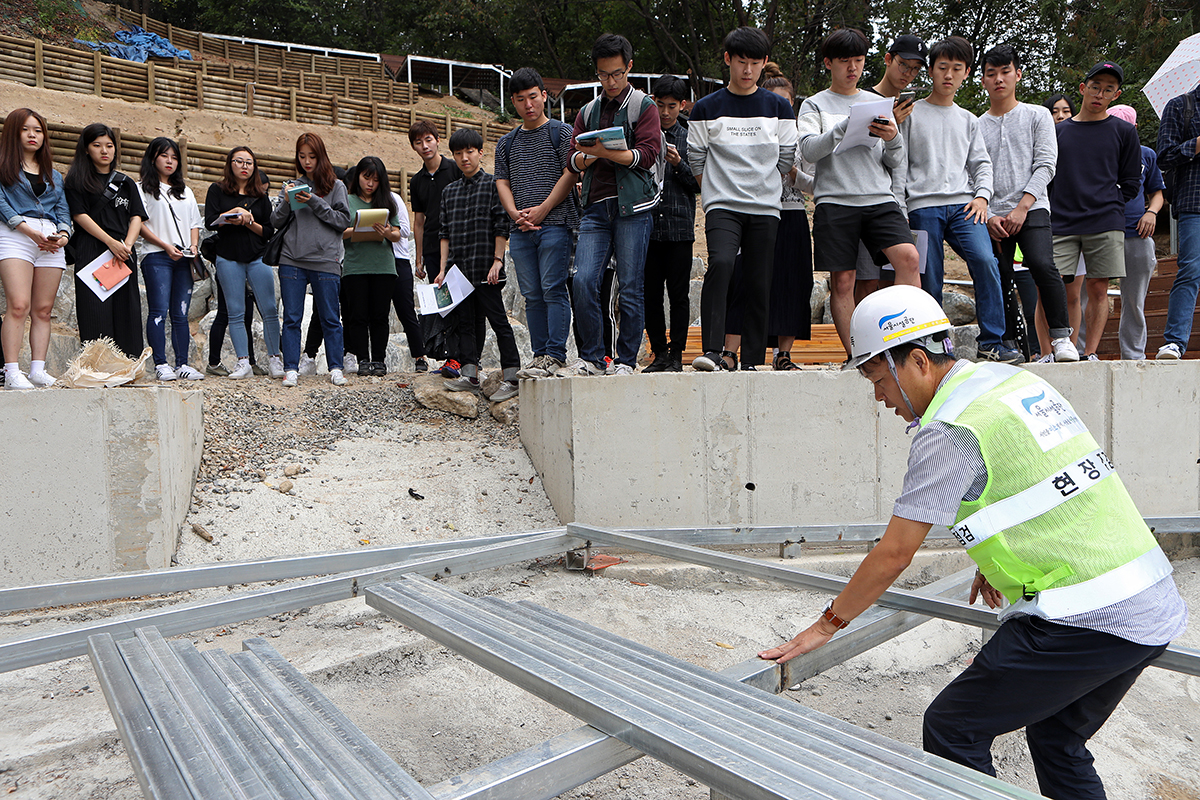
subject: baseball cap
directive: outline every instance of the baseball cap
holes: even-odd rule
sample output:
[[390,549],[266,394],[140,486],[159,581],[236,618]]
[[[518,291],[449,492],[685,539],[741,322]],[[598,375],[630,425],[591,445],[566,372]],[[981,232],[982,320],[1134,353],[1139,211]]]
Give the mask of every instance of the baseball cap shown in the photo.
[[1109,61],[1104,61],[1096,64],[1087,72],[1084,81],[1089,81],[1093,78],[1102,73],[1108,73],[1114,76],[1117,80],[1119,84],[1123,84],[1123,71],[1116,63]]
[[904,34],[897,37],[889,49],[888,52],[905,59],[918,60],[923,64],[927,64],[928,47],[918,36],[910,34]]

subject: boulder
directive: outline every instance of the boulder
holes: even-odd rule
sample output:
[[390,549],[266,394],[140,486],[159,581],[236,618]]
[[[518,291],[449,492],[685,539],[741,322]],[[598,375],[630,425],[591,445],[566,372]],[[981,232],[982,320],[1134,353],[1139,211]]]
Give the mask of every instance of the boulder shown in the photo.
[[493,394],[497,391],[503,379],[503,375],[502,371],[497,369],[492,371],[487,374],[481,383],[481,391],[484,397],[490,399]]
[[977,357],[977,338],[979,330],[977,325],[966,325],[952,328],[951,337],[954,347],[954,355],[959,358],[974,361]]
[[448,412],[465,418],[474,419],[479,415],[477,397],[474,392],[451,392],[444,388],[444,379],[436,375],[422,375],[413,380],[413,389],[416,400],[423,406],[430,409]]
[[810,319],[812,323],[821,323],[824,319],[827,307],[827,303],[830,293],[830,286],[828,278],[815,280],[810,299]]
[[966,295],[951,289],[946,289],[943,293],[942,306],[952,324],[957,326],[968,325],[976,322],[976,312],[974,300]]
[[509,425],[517,423],[519,419],[519,397],[513,397],[498,403],[492,403],[490,406],[490,412],[493,418],[502,425]]
[[693,256],[692,267],[690,278],[692,280],[702,279],[706,271],[706,265],[705,260],[698,256]]
[[[512,326],[522,366],[532,359],[532,350],[528,330],[525,325],[510,318],[509,321]],[[485,342],[480,364],[481,368],[489,370],[500,368],[499,353],[491,326],[487,324]]]

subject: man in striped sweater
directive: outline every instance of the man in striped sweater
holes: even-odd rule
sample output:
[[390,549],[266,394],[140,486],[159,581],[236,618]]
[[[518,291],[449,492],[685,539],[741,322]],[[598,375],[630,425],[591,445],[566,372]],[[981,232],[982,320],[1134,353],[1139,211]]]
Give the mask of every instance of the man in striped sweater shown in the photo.
[[688,122],[688,147],[691,170],[700,184],[708,251],[708,263],[701,297],[702,353],[692,364],[696,369],[710,371],[734,368],[724,358],[726,301],[737,251],[742,250],[742,306],[744,322],[741,356],[742,369],[752,369],[764,361],[768,309],[776,233],[780,218],[781,176],[792,170],[798,135],[793,110],[784,98],[757,85],[769,53],[769,39],[757,28],[741,27],[729,33],[724,42],[724,59],[730,70],[729,86],[697,101]]

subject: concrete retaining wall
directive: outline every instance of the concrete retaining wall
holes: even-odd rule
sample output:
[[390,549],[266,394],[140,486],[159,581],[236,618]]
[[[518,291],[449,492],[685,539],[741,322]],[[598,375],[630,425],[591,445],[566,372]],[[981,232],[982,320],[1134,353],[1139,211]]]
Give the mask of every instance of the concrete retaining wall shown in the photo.
[[[859,375],[826,370],[785,373],[654,374],[625,377],[524,381],[521,388],[521,439],[561,520],[636,527],[751,524],[764,525],[881,522],[888,520],[905,471],[909,443],[902,420],[874,401],[869,384]],[[1032,365],[1028,368],[1047,378],[1066,396],[1115,463],[1143,515],[1200,514],[1200,361],[1162,363],[1151,361]]]
[[13,586],[111,574],[120,571],[169,567],[180,527],[186,517],[201,456],[203,441],[202,392],[155,388],[0,392],[0,441],[5,445],[0,463],[0,585]]

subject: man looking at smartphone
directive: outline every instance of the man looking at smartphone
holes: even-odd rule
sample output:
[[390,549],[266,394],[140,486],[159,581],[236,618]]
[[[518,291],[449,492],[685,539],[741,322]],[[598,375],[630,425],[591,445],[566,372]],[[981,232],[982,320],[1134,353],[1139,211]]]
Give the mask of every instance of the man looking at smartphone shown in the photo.
[[894,111],[895,123],[900,126],[912,112],[917,92],[907,90],[927,64],[928,48],[921,38],[912,34],[904,34],[897,37],[884,56],[885,70],[883,77],[875,86],[865,90],[878,95],[895,99]]

